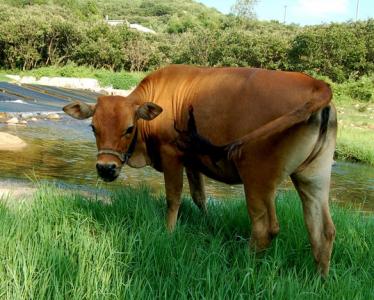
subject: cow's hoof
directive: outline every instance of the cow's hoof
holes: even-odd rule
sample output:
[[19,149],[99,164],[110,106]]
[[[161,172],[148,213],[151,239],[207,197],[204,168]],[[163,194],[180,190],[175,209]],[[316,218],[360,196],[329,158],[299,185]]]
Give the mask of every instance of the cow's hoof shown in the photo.
[[330,264],[330,261],[325,261],[321,260],[318,262],[316,262],[317,268],[318,273],[320,274],[322,278],[327,278],[328,276]]
[[271,241],[269,238],[263,239],[255,239],[251,238],[249,242],[249,246],[250,250],[251,251],[257,254],[263,254],[269,247],[271,243]]

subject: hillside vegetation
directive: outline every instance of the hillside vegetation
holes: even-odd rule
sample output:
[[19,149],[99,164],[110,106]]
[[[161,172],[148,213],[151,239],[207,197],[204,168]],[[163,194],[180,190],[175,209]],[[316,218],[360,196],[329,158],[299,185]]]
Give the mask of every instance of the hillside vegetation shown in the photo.
[[[0,68],[26,70],[44,66],[56,65],[60,66],[71,63],[116,71],[124,70],[133,71],[149,71],[170,63],[182,63],[212,66],[248,66],[275,69],[303,71],[320,76],[325,76],[336,82],[341,82],[351,79],[355,80],[374,71],[374,20],[302,27],[295,25],[285,25],[278,22],[264,22],[239,18],[221,14],[217,11],[190,0],[185,1],[115,0],[106,1],[70,0],[5,0],[0,6]],[[157,34],[146,34],[130,29],[125,25],[112,27],[103,22],[106,14],[113,18],[126,19],[131,22],[138,22],[155,30]],[[372,96],[366,95],[365,99],[373,100]]]
[[159,0],[155,1],[151,0],[73,0],[4,0],[6,4],[16,10],[28,13],[35,8],[41,12],[46,12],[61,15],[66,18],[78,19],[84,21],[89,21],[102,20],[106,15],[111,19],[120,19],[129,21],[131,23],[139,23],[143,25],[148,26],[159,32],[165,31],[169,32],[178,31],[182,25],[183,27],[203,26],[220,22],[226,17],[213,8],[209,8],[200,3],[190,0]]

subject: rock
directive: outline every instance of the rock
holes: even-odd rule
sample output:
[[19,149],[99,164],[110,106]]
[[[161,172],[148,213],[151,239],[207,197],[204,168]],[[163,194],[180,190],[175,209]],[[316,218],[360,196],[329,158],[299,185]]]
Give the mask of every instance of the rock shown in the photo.
[[13,80],[18,81],[20,80],[20,76],[18,75],[7,75],[5,76]]
[[27,124],[27,121],[26,120],[23,120],[18,123],[20,124],[25,124],[23,125]]
[[37,118],[33,117],[29,119],[29,121],[33,121],[34,122],[38,120]]
[[15,79],[21,83],[46,85],[49,86],[56,86],[69,88],[76,89],[83,89],[96,90],[100,88],[99,83],[97,79],[87,78],[81,78],[59,77],[46,77],[44,76],[39,79],[32,76],[26,76]]
[[19,122],[18,118],[14,117],[12,118],[7,120],[6,123],[10,125],[14,125],[19,123]]
[[27,145],[23,140],[18,137],[4,132],[0,132],[0,151],[17,151],[22,149]]
[[60,119],[60,116],[56,113],[51,113],[53,114],[50,114],[46,117],[50,120],[55,120]]
[[3,112],[0,112],[0,118],[7,118],[8,117],[7,113]]
[[73,89],[89,90],[98,93],[103,93],[109,95],[117,95],[126,96],[130,94],[135,88],[131,88],[128,90],[113,89],[112,86],[105,87],[101,87],[97,79],[87,78],[81,78],[59,77],[44,77],[44,76],[39,79],[33,76],[27,76],[21,77],[17,75],[6,75],[16,81],[20,84],[24,83],[29,84],[35,84],[51,86],[59,87],[63,87]]
[[31,84],[37,81],[36,77],[32,76],[22,76],[24,77],[20,77],[18,80],[16,79],[18,82],[22,83]]

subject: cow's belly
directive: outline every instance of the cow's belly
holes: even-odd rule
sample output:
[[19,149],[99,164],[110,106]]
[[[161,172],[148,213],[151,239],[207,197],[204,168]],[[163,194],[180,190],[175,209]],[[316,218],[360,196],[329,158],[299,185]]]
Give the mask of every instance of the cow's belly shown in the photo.
[[184,165],[199,171],[208,177],[218,181],[223,182],[229,184],[238,184],[242,183],[241,179],[236,168],[235,164],[231,161],[223,159],[215,162],[209,156],[205,155],[198,155],[200,156],[188,157],[184,157]]

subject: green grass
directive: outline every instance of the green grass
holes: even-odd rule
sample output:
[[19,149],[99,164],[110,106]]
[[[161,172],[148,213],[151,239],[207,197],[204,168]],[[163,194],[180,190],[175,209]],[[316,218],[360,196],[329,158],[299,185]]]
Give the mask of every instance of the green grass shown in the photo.
[[1,70],[0,68],[0,81],[7,81],[5,82],[11,81],[10,78],[6,77],[7,74],[9,74],[9,71]]
[[68,64],[63,66],[55,66],[43,67],[27,71],[11,70],[7,71],[8,74],[15,74],[23,76],[34,76],[38,78],[45,76],[50,77],[67,77],[88,78],[92,78],[97,79],[102,87],[111,86],[117,89],[129,89],[136,86],[145,76],[146,73],[142,72],[129,72],[125,71],[115,72],[109,70],[103,69],[96,69],[91,67],[83,66],[78,66],[74,64]]
[[363,104],[374,103],[374,73],[368,74],[355,79],[351,78],[341,83],[333,82],[329,77],[318,74],[319,73],[310,72],[310,76],[311,75],[316,78],[324,81],[330,84],[333,92],[333,99],[336,104],[341,105],[347,105],[345,104],[353,105],[359,103]]
[[338,134],[336,155],[338,159],[360,162],[364,162],[374,166],[374,130],[367,130],[347,127],[340,130]]
[[334,94],[334,99],[336,103],[341,104],[351,104],[355,102],[364,103],[374,103],[374,74],[367,76],[363,76],[359,79],[355,80],[350,79],[345,82],[341,83],[331,83]]
[[365,163],[374,166],[374,104],[360,104],[356,103],[355,105],[342,104],[338,106],[338,117],[339,123],[338,130],[336,155],[338,159],[341,159]]
[[338,208],[333,209],[333,218],[338,229],[329,279],[323,280],[316,274],[297,196],[293,193],[281,194],[278,198],[277,207],[281,228],[281,233],[267,252],[260,258],[249,254],[247,242],[250,228],[244,201],[210,202],[208,214],[205,218],[189,201],[184,201],[176,231],[172,234],[167,233],[164,224],[165,200],[161,197],[152,196],[146,188],[131,189],[127,188],[112,193],[112,204],[89,201],[82,196],[53,188],[41,187],[32,201],[28,201],[14,205],[0,205],[0,299],[202,299],[252,299],[256,298],[293,299],[369,299],[373,297],[374,255],[374,219],[370,216],[365,216]]

